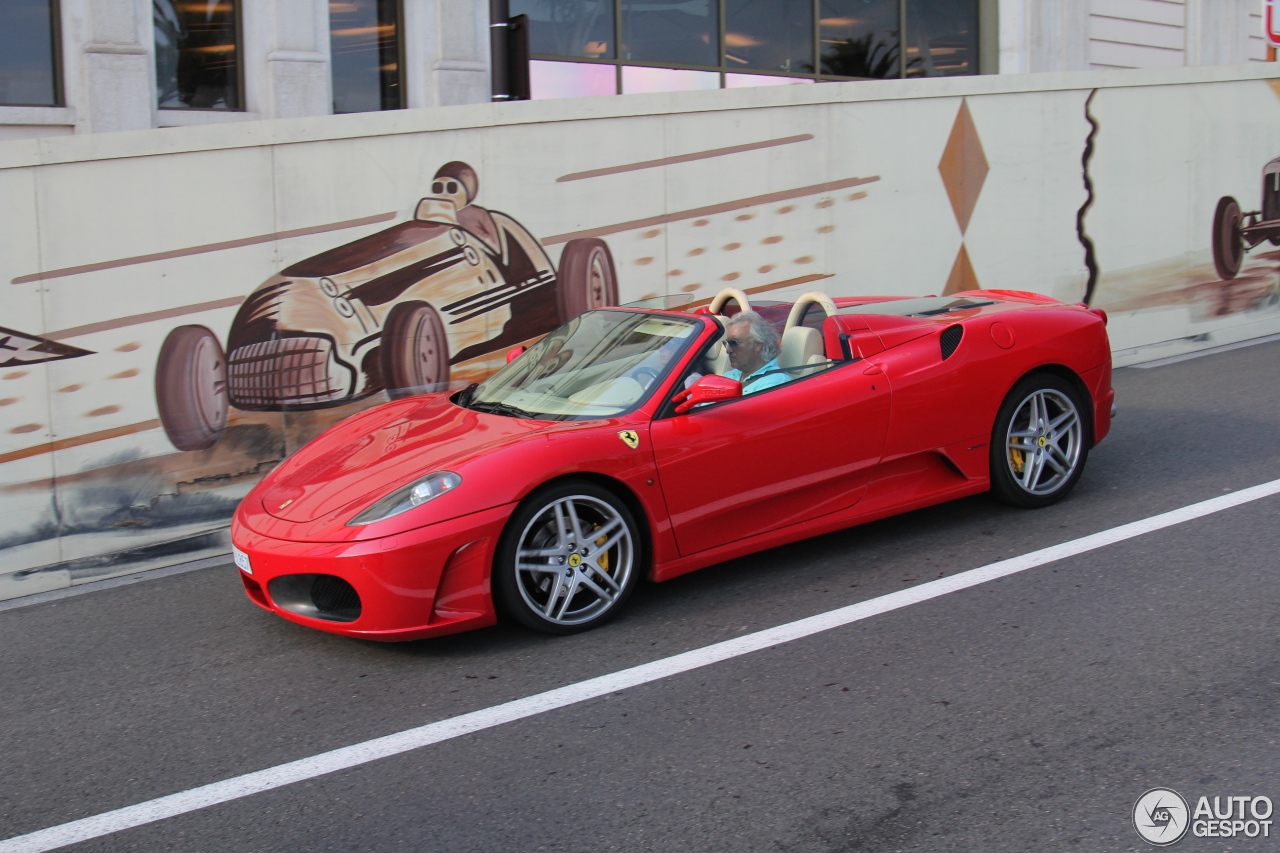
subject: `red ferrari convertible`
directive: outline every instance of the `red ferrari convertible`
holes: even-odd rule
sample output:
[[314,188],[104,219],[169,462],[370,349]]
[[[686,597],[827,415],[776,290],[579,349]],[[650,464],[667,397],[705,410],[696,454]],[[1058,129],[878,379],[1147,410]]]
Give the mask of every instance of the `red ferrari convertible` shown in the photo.
[[1082,474],[1090,448],[1107,434],[1115,410],[1104,312],[1024,292],[972,291],[943,297],[836,299],[810,292],[791,305],[756,306],[782,329],[774,386],[748,394],[727,373],[726,313],[749,307],[747,295],[730,289],[694,312],[633,306],[587,311],[551,333],[484,382],[452,395],[434,394],[389,402],[339,423],[287,459],[243,500],[232,522],[234,557],[250,600],[294,622],[347,636],[379,640],[410,640],[491,625],[502,615],[548,633],[569,633],[595,627],[618,612],[642,575],[659,582],[718,562],[853,525],[988,490],[1015,506],[1044,507],[1066,496]]

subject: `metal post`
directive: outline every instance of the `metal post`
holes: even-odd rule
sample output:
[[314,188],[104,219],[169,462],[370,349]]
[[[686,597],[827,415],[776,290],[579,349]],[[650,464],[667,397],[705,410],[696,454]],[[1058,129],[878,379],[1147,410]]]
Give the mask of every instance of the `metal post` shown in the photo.
[[502,101],[512,99],[508,61],[509,0],[490,0],[491,81],[492,101]]

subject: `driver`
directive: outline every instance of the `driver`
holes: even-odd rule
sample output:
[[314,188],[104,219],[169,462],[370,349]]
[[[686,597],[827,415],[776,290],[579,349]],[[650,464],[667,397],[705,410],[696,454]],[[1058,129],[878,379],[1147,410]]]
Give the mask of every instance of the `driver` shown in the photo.
[[777,359],[780,349],[779,337],[773,327],[757,313],[753,311],[740,312],[729,319],[723,344],[727,350],[731,369],[725,372],[724,377],[741,381],[744,395],[785,384],[791,377],[780,368]]

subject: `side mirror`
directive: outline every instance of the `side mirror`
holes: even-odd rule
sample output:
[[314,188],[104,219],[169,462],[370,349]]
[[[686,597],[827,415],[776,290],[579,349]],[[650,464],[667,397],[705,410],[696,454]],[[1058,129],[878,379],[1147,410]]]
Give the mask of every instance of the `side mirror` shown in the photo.
[[714,374],[703,377],[691,387],[680,392],[673,398],[676,413],[682,414],[699,405],[742,397],[742,386],[740,381]]
[[521,346],[517,346],[509,351],[506,356],[506,363],[509,364],[525,352],[525,347]]

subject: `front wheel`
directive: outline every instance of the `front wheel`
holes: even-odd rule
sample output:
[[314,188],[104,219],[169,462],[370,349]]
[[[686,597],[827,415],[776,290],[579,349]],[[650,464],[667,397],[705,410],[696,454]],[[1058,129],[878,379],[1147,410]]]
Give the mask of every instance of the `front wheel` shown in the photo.
[[991,440],[991,480],[993,492],[1004,502],[1017,506],[1035,508],[1051,505],[1066,496],[1078,481],[1087,460],[1089,432],[1084,408],[1075,389],[1065,380],[1052,374],[1038,373],[1021,380],[1007,396],[998,413]]
[[641,563],[641,541],[635,519],[625,504],[611,491],[587,482],[568,482],[535,494],[522,503],[509,521],[500,541],[493,569],[493,586],[497,604],[508,616],[530,628],[552,634],[568,634],[591,629],[612,617],[621,607],[636,584]]
[[1214,217],[1212,239],[1212,248],[1215,267],[1221,279],[1226,280],[1234,278],[1241,268],[1244,254],[1243,240],[1240,233],[1241,215],[1239,205],[1233,197],[1224,197],[1219,200]]

